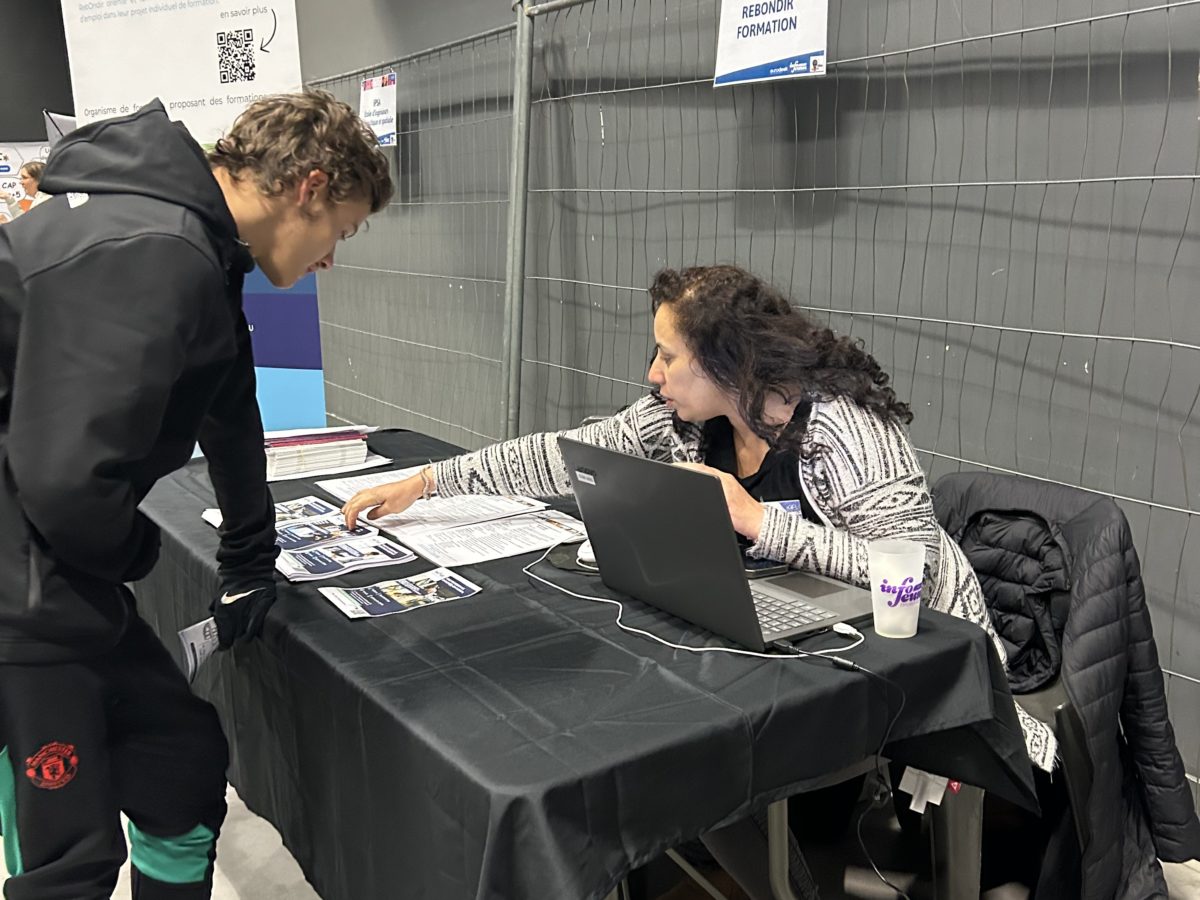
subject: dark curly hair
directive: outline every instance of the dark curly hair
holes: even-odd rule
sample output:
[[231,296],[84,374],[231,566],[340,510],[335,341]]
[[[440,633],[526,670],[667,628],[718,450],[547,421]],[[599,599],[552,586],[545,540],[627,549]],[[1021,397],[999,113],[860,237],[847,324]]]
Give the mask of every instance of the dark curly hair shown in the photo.
[[[908,424],[913,418],[908,405],[897,399],[889,377],[858,339],[835,335],[830,329],[818,326],[794,308],[777,290],[747,271],[729,264],[673,270],[667,268],[657,273],[649,292],[654,313],[666,303],[674,312],[676,327],[710,381],[738,398],[739,412],[755,433],[780,448],[798,450],[807,422],[807,411],[813,402],[846,397],[885,420]],[[778,428],[762,421],[764,402],[772,392],[798,404],[791,423]]]

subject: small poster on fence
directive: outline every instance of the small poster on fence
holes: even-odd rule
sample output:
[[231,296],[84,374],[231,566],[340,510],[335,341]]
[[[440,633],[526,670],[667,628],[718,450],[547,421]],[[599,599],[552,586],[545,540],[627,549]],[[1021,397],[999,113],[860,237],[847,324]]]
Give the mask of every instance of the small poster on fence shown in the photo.
[[362,79],[360,98],[360,116],[374,132],[381,146],[396,145],[396,72],[389,72],[384,74]]
[[722,0],[720,27],[714,86],[721,86],[825,74],[827,37],[828,0]]

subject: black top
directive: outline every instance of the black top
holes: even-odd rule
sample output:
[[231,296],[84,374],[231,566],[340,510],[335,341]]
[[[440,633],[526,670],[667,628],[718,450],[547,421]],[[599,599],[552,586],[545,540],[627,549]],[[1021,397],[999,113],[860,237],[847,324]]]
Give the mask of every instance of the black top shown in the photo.
[[799,471],[799,459],[795,452],[769,449],[757,471],[745,477],[738,476],[736,453],[733,441],[733,429],[727,418],[719,417],[707,421],[703,427],[702,448],[705,464],[733,475],[752,497],[762,502],[798,500],[800,504],[799,510],[806,520],[817,523],[821,522],[804,493]]

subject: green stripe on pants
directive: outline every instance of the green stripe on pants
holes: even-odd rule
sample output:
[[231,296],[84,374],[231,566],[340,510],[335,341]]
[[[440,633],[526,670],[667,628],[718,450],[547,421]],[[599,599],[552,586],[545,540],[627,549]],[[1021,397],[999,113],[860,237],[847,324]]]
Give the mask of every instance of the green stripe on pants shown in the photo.
[[203,881],[207,874],[211,853],[215,840],[214,832],[203,825],[198,825],[185,834],[172,837],[163,837],[147,834],[130,821],[128,831],[131,848],[130,856],[133,864],[140,872],[160,882],[171,884],[189,884]]
[[0,832],[3,836],[5,862],[10,876],[16,876],[23,873],[23,866],[18,838],[14,774],[9,754],[8,748],[4,747],[0,752]]

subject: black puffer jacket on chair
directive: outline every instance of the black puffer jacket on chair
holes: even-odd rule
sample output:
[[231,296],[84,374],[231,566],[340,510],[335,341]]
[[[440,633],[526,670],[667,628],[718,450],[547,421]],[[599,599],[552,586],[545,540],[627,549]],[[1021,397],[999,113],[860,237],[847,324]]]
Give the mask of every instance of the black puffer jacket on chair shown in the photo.
[[[1135,548],[1125,516],[1112,500],[1087,492],[1008,475],[961,473],[944,476],[934,488],[935,513],[943,528],[958,541],[966,536],[976,560],[992,559],[1007,589],[1006,607],[993,614],[993,622],[1008,644],[1031,647],[1041,641],[1055,618],[1048,609],[1045,618],[1020,613],[1023,599],[1040,592],[1012,592],[1013,585],[1044,586],[1041,598],[1052,607],[1056,591],[1069,590],[1069,604],[1061,641],[1061,676],[1067,695],[1082,721],[1093,774],[1085,814],[1090,840],[1082,849],[1080,880],[1083,900],[1136,900],[1167,895],[1159,860],[1178,862],[1200,857],[1200,828],[1167,712],[1163,680]],[[1070,832],[1059,832],[1056,840],[1074,840]],[[1056,848],[1047,848],[1047,858],[1056,858]]]
[[1006,648],[1009,687],[1014,694],[1025,694],[1050,683],[1058,676],[1061,665],[1062,637],[1070,604],[1070,550],[1057,527],[1034,513],[984,510],[972,515],[960,534],[954,536],[978,576],[994,626]]

